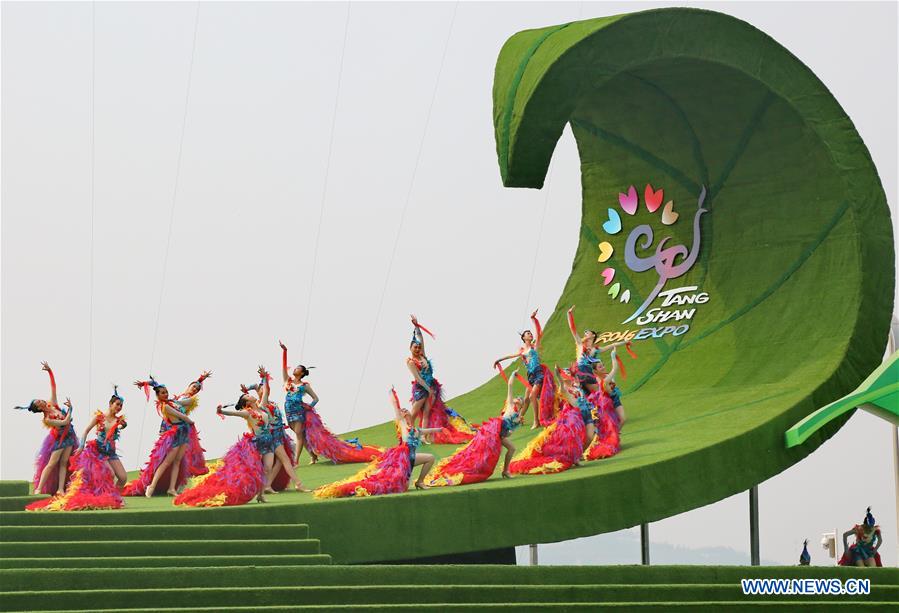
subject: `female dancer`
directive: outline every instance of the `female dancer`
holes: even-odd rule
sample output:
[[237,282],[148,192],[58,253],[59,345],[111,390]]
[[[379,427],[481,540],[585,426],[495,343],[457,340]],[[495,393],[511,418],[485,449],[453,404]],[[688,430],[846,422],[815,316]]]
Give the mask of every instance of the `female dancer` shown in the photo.
[[477,433],[473,440],[451,455],[438,462],[428,480],[429,486],[440,486],[459,485],[484,481],[493,474],[502,448],[506,449],[502,474],[502,478],[510,478],[509,466],[516,447],[509,439],[510,434],[521,424],[519,411],[523,401],[521,397],[513,397],[513,386],[517,369],[507,380],[507,394],[501,416],[490,418],[478,427]]
[[614,400],[611,390],[616,390],[615,381],[619,368],[616,349],[612,349],[612,371],[607,373],[602,365],[598,366],[597,374],[600,378],[599,389],[589,395],[588,399],[595,408],[594,414],[595,436],[588,438],[589,444],[583,455],[583,460],[593,460],[604,459],[616,455],[620,450],[620,421],[615,411]]
[[[856,525],[851,529],[843,534],[844,553],[840,560],[839,565],[847,566],[852,565],[863,567],[882,567],[881,556],[878,551],[883,541],[880,529],[871,513],[871,507],[868,507],[862,525]],[[855,536],[855,542],[852,546],[848,546],[848,538],[851,534]]]
[[[260,407],[269,414],[268,427],[272,437],[274,447],[282,445],[287,456],[293,463],[294,459],[294,448],[290,437],[286,435],[287,427],[284,423],[283,413],[275,401],[269,400],[263,404],[264,381],[248,386],[241,385],[241,391],[245,394],[255,390]],[[289,474],[284,469],[280,458],[276,456],[272,470],[272,481],[263,493],[268,494],[275,494],[284,489],[290,481]],[[296,467],[295,462],[292,467]]]
[[567,312],[568,325],[574,339],[576,350],[576,368],[572,367],[580,384],[589,394],[595,392],[598,388],[598,383],[594,372],[597,366],[602,364],[601,353],[626,344],[624,341],[603,346],[595,346],[597,334],[594,330],[584,330],[583,335],[578,334],[574,318],[574,305]]
[[585,420],[583,407],[572,406],[580,404],[576,397],[580,393],[573,381],[569,382],[562,381],[561,385],[564,390],[563,395],[567,402],[563,402],[555,419],[514,458],[510,466],[510,472],[514,474],[547,474],[560,472],[580,463],[585,444]]
[[430,439],[426,437],[426,443],[457,444],[471,440],[474,436],[474,430],[463,417],[444,404],[442,397],[442,385],[434,378],[432,363],[426,355],[422,331],[430,332],[421,326],[414,314],[410,316],[414,327],[410,349],[411,355],[406,361],[407,367],[414,377],[412,384],[412,418],[420,424],[439,431]]
[[415,489],[429,489],[424,481],[434,461],[434,455],[417,452],[423,434],[433,433],[434,429],[416,428],[410,412],[401,408],[395,389],[391,388],[391,401],[394,408],[395,424],[399,441],[397,445],[388,449],[362,470],[345,479],[316,488],[314,495],[318,498],[327,498],[376,495],[406,492],[414,466],[423,466],[415,483]]
[[146,395],[151,387],[156,395],[156,411],[169,427],[160,434],[151,452],[150,458],[138,477],[127,484],[123,490],[125,496],[152,496],[159,482],[164,476],[168,475],[167,495],[176,496],[179,489],[185,485],[189,477],[204,474],[208,472],[196,432],[194,427],[194,422],[187,414],[187,407],[196,401],[192,397],[172,400],[166,386],[157,382],[151,376],[148,381],[136,381],[134,385],[145,390]]
[[[261,366],[258,371],[263,378],[262,394],[258,400],[241,388],[242,394],[235,405],[219,405],[216,412],[221,416],[233,416],[245,419],[250,430],[239,439],[213,468],[210,474],[197,480],[174,500],[174,504],[192,506],[228,506],[245,504],[255,496],[258,502],[266,502],[265,492],[270,487],[275,458],[279,460],[283,469],[298,492],[309,492],[298,479],[293,469],[292,458],[288,457],[282,444],[276,444],[272,433],[271,412],[262,408],[269,404],[269,375]],[[235,411],[226,410],[226,406],[235,406]]]
[[[313,407],[318,403],[319,399],[309,383],[302,380],[308,376],[310,367],[299,365],[294,368],[292,376],[288,371],[288,360],[287,347],[280,341],[278,342],[282,350],[282,376],[286,393],[285,408],[289,425],[297,437],[297,448],[294,464],[299,464],[299,457],[306,443],[305,428],[307,406]],[[308,406],[303,401],[303,396],[308,393],[313,400]],[[317,463],[317,456],[310,448],[311,463]]]
[[542,339],[542,329],[535,310],[530,316],[535,326],[536,336],[528,329],[521,334],[521,339],[524,344],[517,353],[502,357],[494,362],[494,367],[499,368],[503,361],[511,359],[521,359],[526,366],[528,383],[530,387],[523,403],[521,414],[523,418],[532,401],[535,405],[532,429],[536,429],[538,425],[548,426],[553,420],[555,385],[552,373],[545,365],[540,362],[539,351]]
[[[79,450],[72,458],[72,474],[64,493],[49,499],[38,501],[27,506],[26,510],[66,511],[96,509],[117,509],[125,506],[118,490],[126,482],[126,473],[115,451],[115,444],[127,423],[120,413],[124,402],[116,387],[109,401],[107,412],[97,411],[84,432]],[[96,438],[85,445],[89,431],[96,427]],[[117,479],[113,482],[113,474]]]
[[65,404],[67,410],[61,409],[58,404],[55,377],[52,370],[47,362],[42,362],[42,369],[48,373],[50,381],[50,400],[34,399],[26,406],[17,406],[16,409],[43,414],[42,423],[50,430],[39,450],[36,458],[33,482],[33,490],[35,494],[64,494],[69,458],[78,441],[72,422],[72,405],[67,397]]
[[[198,405],[199,400],[197,396],[202,389],[204,380],[212,376],[212,371],[203,371],[199,377],[188,385],[184,392],[174,397],[173,401],[181,404],[184,412],[189,415]],[[160,428],[159,433],[163,432],[169,428],[168,423],[163,419],[160,424]],[[149,391],[150,387],[149,382],[141,382],[146,395],[149,400]],[[150,379],[154,379],[151,374]]]

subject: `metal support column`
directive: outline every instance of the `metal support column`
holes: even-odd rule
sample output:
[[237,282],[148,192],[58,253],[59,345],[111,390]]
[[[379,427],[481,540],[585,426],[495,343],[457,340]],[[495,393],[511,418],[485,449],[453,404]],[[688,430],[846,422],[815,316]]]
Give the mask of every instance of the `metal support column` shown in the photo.
[[749,490],[749,508],[750,530],[750,541],[751,565],[756,566],[760,565],[759,528],[758,501],[758,486],[756,485]]
[[530,561],[530,566],[538,566],[538,545],[536,544],[529,545]]
[[650,565],[649,539],[649,523],[641,523],[640,528],[641,556],[641,561],[643,565]]

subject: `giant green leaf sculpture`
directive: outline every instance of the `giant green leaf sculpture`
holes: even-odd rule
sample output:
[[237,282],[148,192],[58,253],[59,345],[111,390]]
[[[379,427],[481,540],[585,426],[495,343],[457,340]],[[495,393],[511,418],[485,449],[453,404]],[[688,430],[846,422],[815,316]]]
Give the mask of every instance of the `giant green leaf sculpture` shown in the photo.
[[[668,517],[742,492],[799,461],[835,432],[848,415],[816,431],[803,446],[786,448],[783,433],[803,417],[851,391],[881,362],[890,320],[894,282],[893,241],[886,198],[867,149],[840,105],[809,69],[774,40],[745,22],[719,13],[688,9],[662,9],[571,23],[514,34],[499,52],[494,81],[494,121],[499,170],[505,186],[541,188],[556,143],[566,125],[571,124],[580,154],[583,196],[581,225],[573,267],[555,311],[547,322],[543,353],[547,363],[569,364],[575,352],[565,320],[566,308],[575,303],[578,325],[608,333],[655,329],[658,336],[632,341],[638,360],[623,355],[628,377],[620,382],[630,420],[622,431],[623,448],[619,456],[552,476],[533,476],[381,500],[351,501],[334,509],[364,502],[371,512],[392,505],[395,519],[435,529],[395,536],[407,557],[554,541],[609,531]],[[468,417],[483,418],[502,408],[502,382],[496,379],[449,403]],[[626,322],[654,292],[695,286],[696,290],[678,294],[694,304],[670,305],[661,311],[693,311],[691,318],[644,323],[666,299],[662,293],[637,317]],[[663,283],[651,258],[661,249],[684,247],[663,258],[672,269],[695,257],[688,271]],[[628,240],[641,225],[653,231],[651,245],[645,233],[632,237],[633,266],[627,265]],[[606,262],[598,262],[602,242],[613,250]],[[518,432],[516,442],[524,444],[531,432]]]

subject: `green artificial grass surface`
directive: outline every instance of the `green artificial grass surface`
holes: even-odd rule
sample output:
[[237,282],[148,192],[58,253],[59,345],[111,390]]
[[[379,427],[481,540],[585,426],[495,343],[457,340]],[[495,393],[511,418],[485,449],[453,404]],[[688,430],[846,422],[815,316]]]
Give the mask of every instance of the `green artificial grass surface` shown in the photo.
[[84,547],[84,557],[67,557],[63,558],[45,557],[0,557],[0,570],[26,569],[32,576],[32,585],[34,585],[34,571],[52,568],[79,569],[113,569],[117,570],[138,568],[144,570],[148,568],[175,568],[181,569],[185,568],[198,569],[206,573],[208,568],[231,567],[282,565],[315,566],[331,564],[331,558],[328,554],[288,555],[266,555],[262,556],[255,554],[204,555],[136,556],[92,556],[88,547]]
[[[634,602],[609,603],[601,602],[568,603],[546,602],[519,604],[478,603],[472,604],[442,603],[434,605],[410,604],[342,605],[305,605],[228,607],[228,611],[264,611],[269,612],[292,611],[339,611],[346,610],[355,612],[402,611],[413,611],[425,613],[440,613],[444,611],[501,611],[505,613],[528,613],[546,611],[596,611],[599,607],[626,610],[647,610],[660,611],[675,610],[679,612],[694,611],[727,611],[761,607],[766,611],[788,612],[797,610],[808,611],[846,611],[858,608],[866,612],[894,611],[895,605],[891,603],[867,603],[854,601],[826,603],[814,602],[719,602],[713,601],[688,603],[676,602],[664,602],[656,603]],[[163,610],[171,613],[180,612],[221,611],[215,607],[167,608]],[[159,609],[126,609],[104,610],[110,613],[147,613],[159,611]],[[59,613],[75,613],[63,611]]]
[[[40,608],[46,610],[75,607],[86,608],[121,608],[136,602],[164,602],[169,606],[190,606],[197,603],[227,607],[233,603],[252,603],[258,606],[285,605],[296,603],[308,605],[393,604],[409,600],[424,604],[453,603],[598,602],[687,602],[700,600],[721,601],[749,600],[753,601],[784,600],[782,596],[744,596],[739,584],[729,585],[690,584],[670,585],[660,584],[639,586],[607,584],[600,588],[588,585],[494,586],[430,585],[412,582],[403,585],[387,586],[299,586],[291,587],[267,586],[260,590],[258,586],[223,588],[116,589],[64,591],[18,592],[0,592],[0,608],[5,611],[18,609],[25,610]],[[835,595],[803,596],[795,600],[820,602],[841,601],[884,602],[896,603],[899,592],[896,588],[883,588],[866,596]]]
[[0,498],[7,497],[12,497],[27,496],[30,492],[30,483],[27,481],[0,481]]
[[[579,326],[604,331],[636,331],[645,326],[623,323],[659,280],[653,271],[634,275],[622,262],[625,236],[638,224],[651,225],[658,241],[671,235],[668,245],[693,243],[692,221],[701,184],[707,187],[700,254],[694,268],[664,287],[696,286],[709,294],[709,302],[698,305],[687,334],[634,342],[637,361],[623,355],[629,377],[620,380],[628,416],[620,455],[557,475],[494,479],[482,484],[359,499],[315,500],[308,494],[284,493],[237,510],[175,510],[167,497],[127,499],[125,512],[0,514],[0,525],[303,523],[337,563],[386,561],[566,540],[660,520],[746,490],[803,459],[840,427],[849,415],[822,428],[801,447],[786,449],[783,432],[806,415],[852,390],[880,363],[889,323],[894,276],[891,226],[883,189],[866,148],[840,106],[814,74],[774,40],[742,21],[718,13],[689,9],[661,9],[522,32],[511,37],[500,53],[495,72],[494,115],[500,172],[507,186],[541,187],[556,142],[566,124],[572,125],[581,158],[583,198],[581,226],[573,268],[554,312],[546,322],[542,354],[545,363],[567,365],[575,355],[564,312],[574,303]],[[505,391],[497,377],[448,403],[473,422],[499,413]],[[681,216],[675,225],[665,226],[644,207],[643,187],[650,182]],[[298,469],[305,484],[313,487],[346,477],[361,467],[321,464]],[[607,265],[617,269],[615,281],[632,294],[629,305],[610,298],[599,273]],[[368,444],[393,445],[393,425],[385,424],[352,433]],[[632,184],[638,189],[640,208],[633,218],[620,210],[617,196]],[[603,231],[609,208],[619,210],[625,229],[612,236]],[[443,530],[414,529],[424,517],[447,517]],[[609,240],[616,250],[607,264],[597,263],[599,241]],[[534,434],[523,427],[511,439],[521,449]],[[442,458],[456,448],[432,445],[424,448]],[[541,522],[512,520],[523,509]]]
[[[389,586],[406,585],[414,574],[415,581],[423,585],[462,586],[623,585],[638,587],[648,585],[711,585],[736,586],[742,578],[871,578],[873,593],[895,593],[899,588],[899,568],[861,569],[850,567],[717,567],[685,566],[563,566],[527,567],[496,565],[416,565],[414,569],[387,565],[319,566],[298,566],[295,562],[261,567],[251,561],[252,565],[225,568],[221,571],[209,567],[193,568],[194,562],[174,564],[170,567],[120,568],[116,562],[98,563],[94,573],[85,574],[83,570],[65,567],[66,560],[60,560],[61,564],[45,565],[49,571],[45,577],[36,577],[32,569],[0,569],[0,583],[5,591],[62,590],[72,588],[93,590],[109,588],[108,572],[115,572],[117,583],[130,589],[212,587],[293,586]],[[271,558],[258,556],[260,562]]]

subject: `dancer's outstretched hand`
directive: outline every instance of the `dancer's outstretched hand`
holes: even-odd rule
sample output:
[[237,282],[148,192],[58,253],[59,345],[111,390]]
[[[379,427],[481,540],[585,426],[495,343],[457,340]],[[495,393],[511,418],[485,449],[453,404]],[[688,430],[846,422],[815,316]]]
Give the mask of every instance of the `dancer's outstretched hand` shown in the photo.
[[531,318],[535,318],[537,315],[539,309],[535,309],[531,315]]
[[49,362],[43,361],[41,362],[42,366],[42,370],[49,372],[51,371],[51,369],[48,363]]
[[279,339],[278,343],[281,349],[286,351],[287,349],[286,345],[282,342]]

